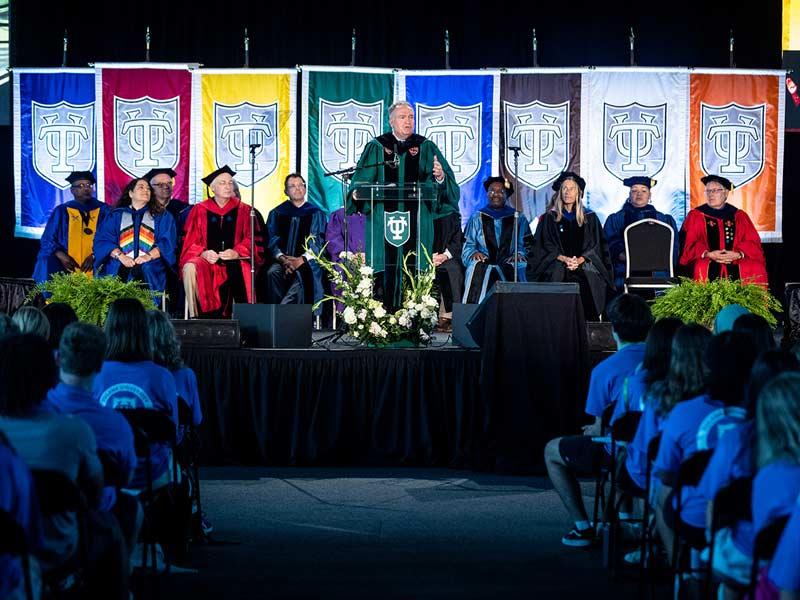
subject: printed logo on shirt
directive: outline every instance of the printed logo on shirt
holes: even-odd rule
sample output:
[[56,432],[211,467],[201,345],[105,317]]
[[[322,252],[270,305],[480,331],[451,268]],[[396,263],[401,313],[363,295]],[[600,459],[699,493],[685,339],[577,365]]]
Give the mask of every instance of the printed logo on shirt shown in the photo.
[[260,105],[247,102],[231,105],[214,102],[215,160],[218,167],[227,164],[232,166],[232,170],[243,173],[237,180],[240,186],[247,187],[251,186],[251,174],[250,153],[251,145],[260,145],[255,148],[255,173],[252,179],[256,184],[270,175],[276,170],[278,163],[278,145],[277,126],[278,103]]
[[621,181],[631,176],[640,175],[654,176],[662,170],[665,164],[667,127],[667,104],[651,106],[636,103],[620,106],[604,103],[604,167]]
[[95,164],[95,109],[93,103],[78,105],[63,101],[56,104],[42,104],[32,100],[31,109],[33,133],[32,142],[33,165],[36,172],[43,178],[60,189],[67,189],[71,184],[64,179],[73,171],[91,171]]
[[106,389],[100,397],[99,401],[101,405],[110,407],[116,409],[134,409],[138,408],[153,409],[154,405],[148,394],[141,388],[135,384],[127,383],[121,383],[113,385]]
[[416,121],[421,134],[435,143],[444,155],[454,174],[458,185],[462,185],[476,175],[481,165],[481,126],[482,102],[469,106],[459,106],[448,102],[439,106],[429,106],[420,103],[416,105]]
[[743,106],[733,102],[723,106],[717,106],[701,103],[700,138],[700,155],[702,169],[709,174],[716,174],[727,177],[737,188],[754,179],[762,172],[764,165],[765,120],[766,104],[751,106]]
[[179,161],[179,100],[177,96],[167,100],[156,100],[147,96],[135,99],[127,99],[114,96],[115,159],[120,168],[133,177],[141,176],[152,168],[175,168]]
[[520,159],[518,173],[518,178],[536,190],[550,185],[567,166],[568,160],[569,124],[569,101],[559,104],[548,104],[537,100],[526,104],[504,103],[506,151],[505,162],[508,172],[514,173],[514,154],[507,148],[515,146],[520,148]]
[[746,410],[740,407],[729,407],[726,409],[720,408],[713,411],[704,418],[698,429],[696,437],[696,446],[698,451],[706,450],[716,447],[717,443],[725,432],[734,428],[746,418]]
[[[319,149],[321,166],[328,171],[335,171],[355,166],[368,143],[379,134],[383,121],[384,102],[364,103],[352,99],[342,102],[332,102],[321,98],[319,110]],[[336,175],[336,179],[341,181],[341,175]]]

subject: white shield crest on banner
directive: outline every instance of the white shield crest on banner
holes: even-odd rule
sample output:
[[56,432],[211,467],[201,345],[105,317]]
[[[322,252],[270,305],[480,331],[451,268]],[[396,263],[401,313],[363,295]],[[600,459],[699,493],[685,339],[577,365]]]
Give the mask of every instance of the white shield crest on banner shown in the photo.
[[95,163],[95,110],[94,103],[78,105],[63,101],[56,104],[42,104],[32,100],[31,110],[33,135],[32,141],[33,167],[39,175],[58,188],[65,189],[70,185],[65,179],[72,171],[91,171]]
[[569,125],[569,100],[559,104],[548,104],[537,100],[526,104],[517,104],[510,102],[504,102],[505,125],[505,164],[508,172],[514,173],[513,153],[507,148],[515,146],[520,148],[518,179],[536,190],[549,185],[553,181],[566,169],[568,161]]
[[[277,127],[278,104],[260,105],[247,102],[231,105],[214,102],[215,158],[217,168],[226,164],[238,173],[237,181],[241,187],[250,187],[251,181],[257,183],[272,174],[277,169],[279,153]],[[255,148],[255,173],[251,176],[250,151],[251,145],[261,145]]]
[[[336,171],[355,166],[365,147],[372,139],[380,135],[383,121],[384,102],[364,103],[352,99],[342,102],[333,102],[320,98],[319,115],[319,152],[321,165],[327,172]],[[341,181],[340,175],[335,178]]]
[[663,169],[666,157],[667,115],[667,104],[651,106],[634,103],[623,106],[618,106],[604,103],[604,164],[606,169],[620,180],[636,175],[653,177]]
[[114,96],[114,105],[115,159],[120,168],[133,177],[141,176],[152,168],[174,168],[178,165],[180,148],[179,115],[179,97],[163,100],[156,100],[147,96],[136,99],[119,98]]
[[708,174],[720,175],[730,180],[735,186],[739,187],[754,179],[762,172],[764,164],[765,114],[767,105],[743,106],[733,102],[723,106],[717,106],[701,103],[700,154],[702,169]]
[[420,134],[434,142],[442,152],[453,171],[458,185],[462,185],[477,174],[481,164],[481,149],[482,145],[481,126],[482,102],[469,106],[459,106],[448,102],[439,106],[428,106],[420,103],[416,107],[417,113],[416,117],[417,129]]

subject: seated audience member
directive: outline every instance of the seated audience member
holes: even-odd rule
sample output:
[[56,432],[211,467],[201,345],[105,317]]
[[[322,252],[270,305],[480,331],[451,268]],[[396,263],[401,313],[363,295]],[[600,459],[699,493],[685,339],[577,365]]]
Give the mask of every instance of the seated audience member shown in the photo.
[[[191,208],[184,229],[184,238],[179,264],[185,291],[189,318],[195,318],[203,313],[207,316],[230,316],[233,302],[246,302],[252,298],[250,263],[251,230],[249,209],[234,193],[234,172],[226,165],[203,178],[203,182],[209,187],[213,196]],[[256,269],[260,266],[264,256],[257,250],[255,259]]]
[[656,184],[656,180],[641,176],[635,176],[624,179],[623,185],[630,188],[629,195],[621,210],[608,216],[604,225],[604,232],[614,270],[614,283],[617,290],[623,290],[626,270],[626,261],[624,233],[625,229],[632,224],[645,219],[654,219],[666,224],[672,229],[674,234],[673,251],[673,263],[677,263],[679,256],[679,250],[678,229],[674,218],[670,215],[659,212],[651,203],[651,190]]
[[604,311],[608,293],[613,284],[613,273],[603,230],[597,215],[585,206],[582,200],[586,184],[583,178],[571,172],[563,172],[551,187],[555,192],[546,213],[539,219],[533,242],[533,251],[530,257],[532,281],[579,283],[585,320],[597,320]]
[[[86,577],[87,597],[128,599],[127,579],[128,569],[127,552],[116,520],[111,514],[98,510],[103,484],[103,471],[96,453],[96,442],[92,430],[82,419],[49,411],[45,402],[46,395],[57,374],[54,358],[45,339],[35,335],[23,334],[4,339],[0,344],[0,428],[20,456],[33,471],[43,470],[58,471],[74,482],[86,497],[91,508],[86,515],[86,546],[89,552]],[[42,566],[45,578],[57,567],[78,564],[79,531],[76,513],[65,512],[45,518],[43,546],[37,557]]]
[[[267,299],[270,304],[313,304],[322,298],[322,273],[313,253],[319,253],[322,246],[326,225],[325,215],[317,206],[306,200],[306,182],[299,173],[291,173],[285,178],[284,189],[287,199],[270,211],[267,219],[268,251],[270,259],[274,261],[267,272],[268,290]],[[308,251],[304,250],[308,243]]]
[[[16,521],[24,532],[29,553],[29,571],[33,596],[38,600],[41,590],[38,563],[33,553],[38,552],[42,544],[42,527],[32,474],[27,466],[10,445],[4,434],[0,433],[0,510],[5,511]],[[14,600],[26,598],[24,575],[22,562],[18,557],[0,554],[0,598]]]
[[151,291],[163,293],[166,287],[167,273],[175,263],[177,242],[175,221],[172,216],[156,199],[155,194],[147,179],[135,178],[126,185],[113,210],[101,224],[94,242],[95,266],[95,276],[116,276],[124,281],[137,280],[146,284]]
[[[153,348],[145,309],[139,301],[131,299],[118,299],[111,305],[105,324],[107,347],[105,361],[93,384],[93,393],[102,406],[118,409],[152,409],[166,414],[178,428],[177,395],[174,378],[169,371],[153,362]],[[154,487],[158,488],[169,483],[170,449],[160,444],[153,444],[151,453]],[[146,485],[146,461],[140,456],[131,487],[142,490]]]
[[660,481],[660,488],[655,509],[658,529],[668,554],[673,552],[674,532],[678,519],[689,526],[700,529],[705,528],[706,514],[706,502],[696,488],[684,485],[682,495],[682,509],[679,515],[675,513],[677,503],[673,493],[680,465],[698,451],[712,449],[716,446],[722,433],[745,420],[746,412],[743,406],[744,390],[755,356],[754,351],[743,336],[729,332],[725,332],[711,339],[705,353],[705,362],[708,368],[708,392],[679,403],[669,413],[664,423],[662,438],[657,457],[653,466],[653,472]]
[[42,311],[49,323],[49,331],[48,342],[53,352],[57,351],[63,331],[71,323],[78,321],[78,318],[73,308],[65,303],[57,302],[53,302],[43,306]]
[[47,340],[49,336],[50,326],[47,318],[42,311],[37,308],[30,306],[22,306],[13,315],[12,320],[20,334],[30,334],[37,335]]
[[766,351],[773,350],[776,346],[772,328],[764,318],[758,315],[750,313],[737,317],[733,326],[733,331],[740,333],[748,337],[755,350],[757,356]]
[[[461,260],[466,268],[463,303],[480,303],[496,281],[514,281],[514,257],[517,252],[517,281],[526,281],[526,273],[527,261],[524,238],[529,225],[524,215],[516,213],[514,209],[507,201],[514,192],[512,184],[502,177],[489,177],[483,184],[487,194],[487,203],[470,217],[466,226]],[[514,231],[515,225],[517,230],[515,239]]]
[[0,339],[8,335],[19,333],[19,331],[16,325],[8,314],[4,313],[0,313]]
[[116,487],[125,487],[131,480],[137,463],[136,459],[133,434],[127,421],[118,413],[109,407],[102,406],[92,394],[94,380],[101,370],[106,350],[105,334],[97,327],[90,324],[75,322],[65,328],[59,347],[60,383],[47,394],[47,406],[58,413],[72,415],[81,419],[90,426],[95,436],[98,452],[102,452],[107,458],[107,466],[113,473],[106,471],[106,475],[113,475],[117,486],[106,484],[98,508],[103,511],[113,511],[119,522],[130,553],[134,548],[141,518],[141,513],[137,498],[116,492]]
[[[714,498],[720,490],[738,478],[751,477],[755,474],[755,424],[754,420],[757,400],[761,390],[768,381],[784,371],[798,371],[800,365],[793,355],[780,351],[772,350],[761,354],[752,367],[745,395],[745,407],[747,411],[747,420],[724,432],[716,447],[698,488],[699,493],[708,504],[707,513],[707,526],[710,530]],[[713,570],[723,577],[723,581],[736,581],[743,587],[749,583],[753,549],[753,535],[752,520],[737,522],[718,531],[715,541]],[[733,587],[722,582],[725,598],[741,597],[741,593]]]
[[767,285],[766,265],[759,235],[751,220],[745,212],[726,202],[733,189],[731,181],[724,177],[713,175],[702,177],[707,203],[689,211],[682,227],[683,248],[679,264],[691,268],[695,280],[702,281],[724,278],[747,281]]
[[544,454],[548,475],[574,523],[574,528],[562,538],[562,544],[570,546],[587,546],[594,542],[595,533],[588,519],[581,494],[577,476],[594,474],[609,457],[603,445],[592,441],[592,437],[601,435],[601,417],[606,408],[621,398],[626,378],[635,372],[646,354],[644,341],[654,320],[645,300],[625,293],[609,305],[608,314],[618,351],[597,365],[592,372],[585,410],[587,414],[595,417],[594,423],[584,427],[583,435],[570,436],[553,439],[547,444]]
[[728,331],[732,331],[735,321],[742,315],[750,314],[750,311],[738,304],[729,304],[722,308],[717,314],[714,321],[713,334],[716,335]]
[[106,204],[94,198],[94,185],[96,181],[94,175],[88,171],[72,172],[66,179],[71,185],[70,189],[73,199],[55,207],[49,217],[40,242],[40,249],[32,277],[37,284],[48,280],[52,274],[61,273],[83,272],[91,276],[93,269],[93,242],[97,229],[110,210]]

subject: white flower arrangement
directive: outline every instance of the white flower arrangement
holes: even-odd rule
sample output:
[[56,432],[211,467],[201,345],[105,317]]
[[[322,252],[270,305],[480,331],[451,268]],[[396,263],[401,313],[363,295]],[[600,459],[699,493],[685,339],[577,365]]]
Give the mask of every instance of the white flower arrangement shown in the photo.
[[419,346],[430,342],[432,330],[438,321],[439,304],[432,294],[436,270],[427,252],[425,256],[428,268],[413,273],[408,267],[408,261],[415,253],[407,253],[403,266],[404,280],[403,303],[397,311],[391,313],[378,301],[373,298],[375,272],[373,268],[364,262],[363,255],[343,252],[339,254],[340,262],[334,262],[326,255],[323,247],[317,254],[306,248],[329,275],[332,283],[340,292],[342,296],[327,296],[320,301],[338,301],[344,304],[342,318],[350,334],[364,344],[380,346],[405,340]]

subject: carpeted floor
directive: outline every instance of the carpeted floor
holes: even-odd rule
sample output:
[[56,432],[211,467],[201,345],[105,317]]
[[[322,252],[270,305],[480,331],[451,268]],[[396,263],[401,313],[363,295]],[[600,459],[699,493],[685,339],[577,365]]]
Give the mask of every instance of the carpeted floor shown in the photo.
[[202,492],[205,512],[216,527],[212,545],[193,546],[189,565],[199,571],[193,574],[171,574],[162,586],[162,598],[179,598],[459,598],[634,598],[638,589],[636,583],[612,584],[601,564],[600,547],[589,550],[562,547],[559,540],[569,527],[564,509],[546,478],[511,477],[443,469],[251,468],[212,468],[203,470]]

